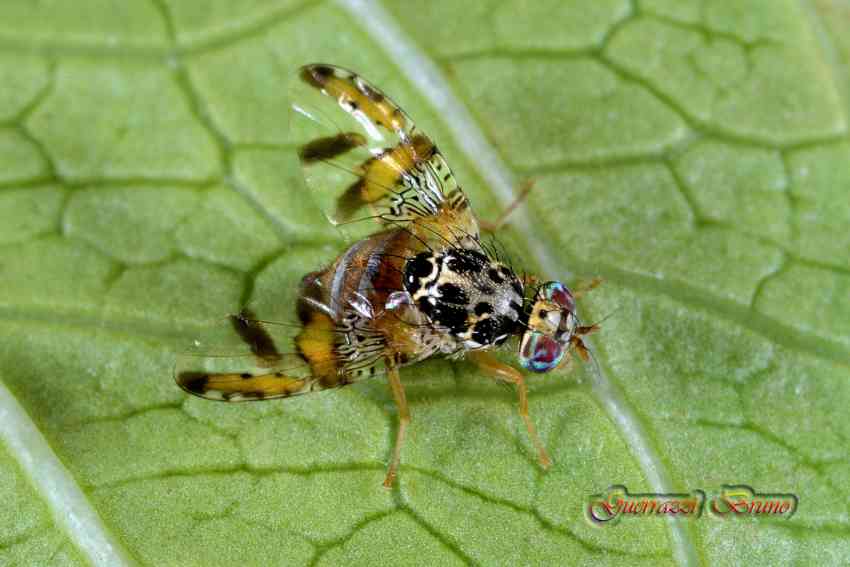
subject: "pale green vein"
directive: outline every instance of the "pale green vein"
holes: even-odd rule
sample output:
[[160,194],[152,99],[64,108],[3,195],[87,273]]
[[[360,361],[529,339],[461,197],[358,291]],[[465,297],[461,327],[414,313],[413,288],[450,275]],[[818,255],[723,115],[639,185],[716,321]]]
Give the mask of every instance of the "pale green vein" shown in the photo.
[[665,15],[641,9],[635,15],[645,15],[670,26],[700,34],[704,39],[709,40],[723,39],[737,44],[749,50],[752,49],[765,46],[779,46],[783,44],[778,41],[770,38],[747,39],[731,32],[727,32],[712,28],[703,22],[690,23],[682,20],[678,20]]
[[565,537],[574,541],[590,554],[607,555],[624,558],[637,557],[652,557],[656,558],[665,557],[656,553],[644,553],[627,552],[598,545],[581,537],[565,527],[557,526],[547,519],[536,509],[519,505],[512,501],[488,494],[473,486],[457,482],[437,471],[415,467],[407,467],[408,470],[415,471],[420,474],[477,498],[490,505],[504,507],[527,516],[536,522],[541,530],[550,532],[560,537]]
[[596,263],[597,272],[605,278],[614,281],[632,290],[652,294],[662,294],[693,308],[702,310],[718,318],[733,322],[795,352],[800,352],[822,359],[837,362],[846,366],[850,365],[850,356],[846,347],[837,341],[801,332],[786,323],[719,296],[706,295],[703,290],[679,281],[666,280],[627,271],[620,268],[602,263]]
[[[192,82],[181,55],[186,52],[174,47],[168,56],[172,68],[175,82],[183,93],[194,117],[198,120],[211,135],[217,146],[220,162],[224,168],[223,179],[202,180],[202,185],[207,186],[218,181],[222,181],[239,195],[259,214],[266,219],[283,235],[289,234],[288,228],[281,223],[279,218],[273,215],[254,198],[248,190],[237,181],[233,171],[233,144],[211,117],[202,98]],[[172,44],[177,45],[176,30],[167,7],[159,1],[154,0],[153,4],[162,15]],[[294,11],[288,11],[283,15],[268,19],[275,23],[284,17],[290,17]],[[250,291],[252,279],[247,286]],[[295,10],[303,9],[307,4]]]
[[[813,470],[818,476],[823,477],[823,466],[845,462],[843,460],[827,459],[815,460],[807,456],[798,448],[776,434],[748,420],[741,423],[735,423],[719,422],[700,418],[687,420],[689,424],[717,429],[731,429],[748,432],[761,437],[765,441],[773,444],[785,450],[803,465]],[[676,419],[665,419],[670,423],[671,427],[675,427]],[[822,479],[828,483],[828,479]]]
[[742,134],[733,130],[702,119],[696,116],[653,82],[626,68],[606,55],[604,51],[596,55],[593,59],[604,65],[618,76],[622,82],[637,84],[648,91],[679,115],[691,128],[699,130],[721,141],[748,145],[770,149],[787,150],[792,150],[807,146],[832,143],[843,139],[846,134],[823,136],[813,136],[801,137],[795,140],[787,142],[779,142],[764,136]]
[[317,545],[317,551],[309,564],[310,567],[318,565],[324,556],[330,551],[336,548],[344,546],[350,540],[359,532],[371,524],[394,514],[398,513],[399,509],[395,509],[385,510],[372,514],[367,515],[356,522],[351,531],[342,537],[320,546]]
[[133,564],[129,556],[112,536],[69,472],[61,462],[31,419],[4,384],[0,381],[0,435],[37,490],[47,502],[56,522],[86,557],[96,566],[115,567]]
[[30,54],[35,53],[51,57],[62,56],[76,56],[120,59],[165,60],[183,55],[195,55],[224,48],[254,36],[259,35],[275,26],[320,3],[320,0],[311,0],[294,7],[278,8],[261,17],[244,23],[241,27],[216,34],[211,34],[207,37],[178,44],[176,43],[176,31],[166,6],[155,0],[154,5],[163,16],[167,30],[175,34],[166,42],[160,45],[141,46],[135,45],[114,46],[102,41],[45,40],[23,41],[19,38],[0,37],[0,51]]
[[755,310],[755,307],[758,303],[765,286],[768,282],[777,278],[787,271],[789,264],[789,258],[787,254],[783,253],[781,260],[778,266],[769,273],[765,275],[757,282],[750,301],[750,308]]
[[[703,119],[695,115],[653,82],[626,68],[606,55],[603,49],[589,49],[581,52],[573,50],[500,48],[489,50],[482,50],[439,59],[442,62],[456,62],[479,58],[501,58],[515,60],[537,60],[566,61],[571,59],[586,58],[596,61],[605,66],[626,83],[632,83],[648,91],[671,109],[693,130],[698,130],[720,141],[733,144],[743,144],[768,149],[795,150],[840,142],[846,139],[846,133],[802,137],[795,140],[780,142],[765,136],[743,134]],[[605,164],[609,158],[600,160],[580,161],[567,161],[542,167],[535,167],[533,171],[547,171],[574,166]],[[657,154],[637,154],[615,157],[614,160],[637,160],[643,157],[652,157]]]
[[429,533],[432,537],[438,541],[468,565],[474,565],[475,563],[452,539],[438,530],[418,514],[412,509],[404,506],[403,510],[419,525]]
[[[501,201],[506,204],[512,200],[516,183],[510,171],[473,119],[469,111],[448,86],[448,82],[434,62],[404,32],[396,21],[376,2],[369,0],[339,0],[341,4],[388,54],[407,77],[431,103],[434,108],[439,108],[455,141]],[[593,374],[593,391],[598,401],[618,427],[637,458],[653,490],[664,493],[673,492],[672,484],[662,463],[636,416],[601,368],[597,365]],[[536,239],[524,211],[520,210],[512,219],[512,223],[531,246],[537,261],[546,273],[569,277],[566,267],[557,262],[548,247]],[[685,528],[671,520],[668,524],[673,554],[681,565],[698,565],[696,548]]]
[[[247,39],[261,35],[280,23],[295,17],[299,14],[321,3],[321,0],[308,0],[296,6],[289,6],[273,10],[263,17],[246,23],[237,29],[218,34],[214,34],[209,37],[179,44],[178,49],[185,54],[195,54],[220,49]],[[177,32],[176,27],[167,8],[163,6],[167,24],[172,31]]]
[[244,464],[234,466],[183,468],[177,469],[161,470],[151,474],[140,474],[94,484],[91,488],[100,489],[115,489],[153,480],[164,480],[178,478],[194,479],[200,475],[209,476],[229,476],[241,473],[248,474],[258,478],[284,473],[298,476],[309,477],[327,473],[377,471],[385,471],[386,465],[382,462],[368,463],[353,462],[333,465],[323,465],[319,464],[304,468],[298,467],[275,466],[266,468],[254,467]]

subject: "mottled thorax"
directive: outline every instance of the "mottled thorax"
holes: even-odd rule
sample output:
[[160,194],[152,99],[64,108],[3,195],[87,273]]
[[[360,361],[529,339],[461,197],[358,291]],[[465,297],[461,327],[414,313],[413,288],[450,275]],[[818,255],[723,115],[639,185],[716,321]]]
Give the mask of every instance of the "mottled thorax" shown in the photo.
[[417,306],[435,324],[446,329],[462,343],[463,348],[471,350],[487,348],[501,344],[516,331],[523,313],[523,287],[519,279],[511,269],[478,250],[459,248],[449,248],[439,253],[423,252],[407,262],[404,274],[404,286]]

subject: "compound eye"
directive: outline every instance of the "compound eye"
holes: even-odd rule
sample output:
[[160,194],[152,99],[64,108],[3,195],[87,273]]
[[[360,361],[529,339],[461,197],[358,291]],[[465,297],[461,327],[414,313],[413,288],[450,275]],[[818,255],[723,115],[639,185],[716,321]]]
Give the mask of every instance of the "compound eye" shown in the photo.
[[545,313],[545,317],[546,321],[550,324],[552,328],[556,329],[559,328],[560,323],[562,317],[560,312],[556,311],[550,311]]
[[560,363],[565,353],[565,349],[562,344],[540,332],[532,331],[527,331],[524,335],[521,343],[519,356],[521,365],[525,368],[531,371],[540,373],[549,371],[557,367]]
[[560,282],[554,281],[543,284],[540,291],[541,295],[550,301],[558,305],[568,312],[574,312],[575,308],[575,301],[573,296],[569,289]]

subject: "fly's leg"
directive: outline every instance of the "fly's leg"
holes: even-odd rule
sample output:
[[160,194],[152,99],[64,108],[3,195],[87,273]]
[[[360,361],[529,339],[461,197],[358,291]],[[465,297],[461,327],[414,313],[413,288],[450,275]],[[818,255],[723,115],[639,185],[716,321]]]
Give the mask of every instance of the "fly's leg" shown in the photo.
[[558,370],[567,373],[572,371],[573,365],[573,359],[570,353],[568,351],[563,357],[561,361],[557,367]]
[[483,351],[471,352],[469,357],[487,374],[494,379],[512,383],[516,385],[519,399],[519,412],[527,428],[531,441],[538,450],[540,464],[544,469],[551,466],[551,460],[543,444],[539,438],[535,427],[529,415],[528,407],[527,390],[523,375],[516,369],[501,362],[488,352]]
[[506,207],[495,221],[479,220],[479,224],[483,230],[490,232],[495,232],[505,225],[509,217],[520,204],[525,200],[535,184],[534,180],[527,180],[522,185],[518,193],[512,202]]
[[388,361],[389,369],[389,382],[398,410],[399,422],[393,456],[386,475],[383,485],[386,488],[391,488],[396,478],[402,448],[407,427],[410,421],[410,414],[404,390],[400,380],[397,366]]
[[540,283],[540,279],[538,276],[531,274],[525,274],[520,277],[524,286],[535,286]]

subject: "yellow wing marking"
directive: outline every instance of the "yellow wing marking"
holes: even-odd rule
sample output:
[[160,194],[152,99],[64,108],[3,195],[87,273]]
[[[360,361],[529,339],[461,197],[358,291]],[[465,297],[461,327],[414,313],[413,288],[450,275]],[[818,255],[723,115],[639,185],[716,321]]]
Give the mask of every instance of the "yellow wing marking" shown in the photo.
[[338,100],[339,104],[349,112],[360,111],[375,124],[393,131],[403,131],[407,125],[407,119],[402,110],[379,91],[351,72],[347,78],[339,75],[339,69],[331,66],[316,64],[302,67],[300,75],[303,80],[314,87],[322,90],[325,94]]
[[309,385],[309,380],[287,376],[283,372],[255,375],[248,373],[229,373],[217,374],[187,371],[178,375],[177,382],[187,392],[201,397],[228,401],[257,400],[287,397],[304,391]]
[[431,140],[424,136],[416,135],[410,142],[402,143],[381,155],[366,162],[362,167],[362,177],[348,188],[338,201],[336,217],[343,221],[350,220],[356,211],[365,205],[375,203],[387,197],[397,193],[397,188],[401,177],[415,168],[418,163],[430,159],[435,149]]
[[332,319],[325,314],[318,311],[312,311],[301,332],[295,339],[298,350],[310,365],[312,377],[319,381],[320,389],[331,388],[345,382],[344,371],[336,354],[335,325]]
[[352,361],[338,351],[343,336],[331,317],[319,310],[310,310],[303,321],[298,334],[287,342],[297,352],[282,353],[278,351],[277,344],[266,330],[274,326],[248,317],[244,312],[233,319],[233,326],[239,336],[249,347],[251,354],[188,354],[178,360],[175,376],[178,385],[188,393],[208,399],[232,402],[283,398],[343,386],[358,380],[384,373],[382,353],[377,351]]
[[290,136],[298,146],[306,184],[312,190],[317,203],[335,225],[364,219],[362,212],[384,224],[425,221],[436,224],[455,224],[455,233],[478,238],[478,226],[467,200],[445,160],[432,140],[417,128],[408,115],[389,97],[354,72],[328,64],[311,64],[301,68],[291,88],[292,108]]

